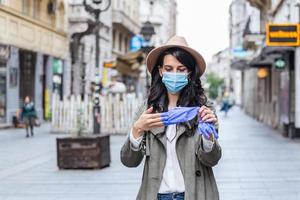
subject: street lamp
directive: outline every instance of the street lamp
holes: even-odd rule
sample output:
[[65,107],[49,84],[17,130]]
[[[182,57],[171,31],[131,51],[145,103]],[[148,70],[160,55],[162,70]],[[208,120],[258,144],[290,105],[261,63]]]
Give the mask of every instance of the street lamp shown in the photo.
[[[84,0],[83,0],[83,4],[86,11],[92,15],[93,15],[95,19],[96,20],[91,23],[93,23],[95,28],[94,32],[95,36],[95,78],[99,78],[99,67],[100,47],[100,35],[99,35],[101,23],[100,20],[100,16],[101,12],[103,12],[107,11],[111,4],[111,0],[107,0],[107,4],[103,7],[101,5],[103,2],[103,0],[92,0],[91,4],[86,2],[88,1]],[[93,133],[95,134],[100,133],[100,90],[100,80],[95,80],[96,87],[97,89],[93,91],[93,106],[94,120],[93,118],[94,124]]]
[[[150,21],[146,21],[143,25],[141,29],[140,33],[143,37],[145,42],[142,47],[142,51],[146,54],[148,54],[154,47],[150,45],[150,41],[152,37],[155,33],[154,27]],[[148,93],[149,87],[148,77],[149,78],[148,74],[147,69],[145,70],[146,74],[146,89]]]
[[85,10],[96,18],[95,19],[94,23],[96,28],[94,32],[95,34],[95,44],[96,48],[95,55],[96,53],[95,59],[95,63],[96,77],[99,73],[99,56],[100,48],[99,50],[100,41],[100,37],[99,33],[101,24],[100,20],[100,16],[101,12],[103,12],[107,11],[111,4],[111,0],[106,0],[108,1],[104,8],[101,8],[100,4],[104,3],[103,2],[102,0],[94,0],[91,2],[97,6],[99,8],[95,8],[91,5],[93,4],[87,4],[86,0],[84,0],[83,3]]

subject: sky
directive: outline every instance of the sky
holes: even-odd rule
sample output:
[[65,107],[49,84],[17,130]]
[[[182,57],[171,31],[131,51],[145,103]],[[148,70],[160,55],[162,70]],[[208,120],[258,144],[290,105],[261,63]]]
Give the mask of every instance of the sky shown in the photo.
[[187,41],[190,46],[198,51],[204,58],[208,62],[210,61],[212,56],[219,51],[224,49],[229,46],[229,6],[232,0],[177,0],[178,7],[177,30],[177,34],[185,37]]

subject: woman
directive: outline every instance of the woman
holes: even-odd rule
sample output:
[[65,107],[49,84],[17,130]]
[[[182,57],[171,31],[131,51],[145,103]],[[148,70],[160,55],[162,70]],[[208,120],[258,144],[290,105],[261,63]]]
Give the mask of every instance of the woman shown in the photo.
[[[151,72],[152,79],[150,91],[147,102],[138,111],[128,138],[122,148],[121,153],[121,160],[124,165],[128,167],[136,167],[142,162],[144,155],[146,158],[144,168],[142,183],[136,199],[141,200],[169,200],[173,199],[182,200],[214,200],[219,199],[218,191],[212,169],[218,162],[221,157],[221,149],[216,138],[211,134],[208,136],[200,135],[197,128],[200,120],[206,122],[210,122],[216,125],[217,119],[214,113],[207,106],[207,100],[200,82],[200,76],[205,72],[205,63],[201,55],[196,51],[188,46],[184,38],[175,36],[168,41],[168,43],[151,51],[148,56],[146,61],[148,70]],[[175,107],[194,107],[196,106],[200,107],[198,115],[187,122],[164,126],[164,122],[162,114],[170,110]]]
[[34,104],[31,100],[29,96],[26,96],[24,100],[24,104],[22,108],[21,116],[21,120],[23,120],[25,124],[26,132],[26,136],[28,139],[29,135],[28,129],[30,126],[30,132],[32,137],[34,136],[34,132],[33,131],[34,125],[36,118],[36,113],[35,109]]

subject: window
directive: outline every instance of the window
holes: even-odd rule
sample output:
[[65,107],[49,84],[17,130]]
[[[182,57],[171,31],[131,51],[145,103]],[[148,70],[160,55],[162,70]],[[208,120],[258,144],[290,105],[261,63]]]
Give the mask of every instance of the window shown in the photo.
[[125,37],[125,53],[127,53],[129,49],[128,48],[128,39],[129,38]]
[[120,32],[119,37],[119,50],[121,53],[122,49],[122,34]]
[[41,5],[40,7],[41,3],[41,0],[33,0],[33,17],[37,19],[41,18],[40,17],[40,13]]
[[64,4],[62,2],[59,4],[56,20],[56,25],[58,29],[62,30],[64,29],[65,21],[65,11]]
[[30,2],[29,1],[31,0],[22,0],[22,12],[27,15],[29,15],[30,7]]
[[116,32],[117,31],[113,30],[113,49],[116,49]]

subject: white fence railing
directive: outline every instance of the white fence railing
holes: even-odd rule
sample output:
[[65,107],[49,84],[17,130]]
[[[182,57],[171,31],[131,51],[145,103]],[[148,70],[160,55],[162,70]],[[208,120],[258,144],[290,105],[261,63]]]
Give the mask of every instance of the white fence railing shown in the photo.
[[[52,132],[69,133],[77,134],[80,128],[84,134],[92,134],[93,130],[93,106],[91,97],[85,96],[83,102],[79,96],[74,96],[66,97],[61,101],[58,95],[53,94],[52,101]],[[117,94],[113,95],[100,96],[101,118],[100,116],[101,124],[101,133],[116,134],[127,134],[128,129],[131,124],[133,116],[138,106],[143,100],[142,96],[136,97],[136,94]]]

